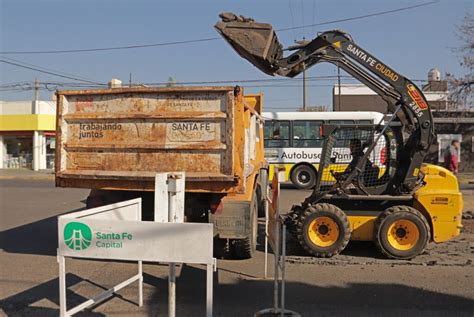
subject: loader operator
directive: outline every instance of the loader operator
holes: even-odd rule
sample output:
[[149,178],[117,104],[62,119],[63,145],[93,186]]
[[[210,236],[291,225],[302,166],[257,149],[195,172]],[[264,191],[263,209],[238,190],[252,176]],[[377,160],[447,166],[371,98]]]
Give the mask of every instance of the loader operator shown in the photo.
[[[350,153],[352,157],[351,161],[347,167],[344,172],[333,172],[333,176],[338,180],[345,180],[351,173],[356,167],[359,161],[364,155],[361,139],[354,138],[350,140]],[[365,167],[366,172],[372,170],[372,163],[368,158]]]

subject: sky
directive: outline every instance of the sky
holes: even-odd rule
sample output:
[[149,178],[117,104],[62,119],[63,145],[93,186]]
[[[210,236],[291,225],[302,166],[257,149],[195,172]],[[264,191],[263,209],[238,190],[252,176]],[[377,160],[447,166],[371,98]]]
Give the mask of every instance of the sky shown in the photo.
[[[270,23],[277,29],[325,22],[430,2],[430,0],[361,0],[357,1],[339,0],[263,0],[217,1],[79,0],[0,0],[0,52],[81,49],[146,44],[210,38],[219,36],[212,26],[219,20],[218,14],[227,11],[249,16],[260,22]],[[411,79],[426,79],[428,71],[434,66],[444,73],[461,75],[466,72],[459,64],[459,56],[452,50],[461,45],[457,29],[467,12],[474,14],[474,0],[441,0],[434,4],[405,11],[358,20],[277,32],[279,40],[285,47],[302,38],[312,39],[321,31],[340,29],[350,33],[357,44],[401,74]],[[229,81],[273,78],[264,74],[234,52],[222,38],[211,41],[137,49],[63,54],[0,54],[0,60],[17,61],[101,83],[117,77],[127,84],[131,73],[133,83],[163,83],[171,76],[178,82]],[[290,111],[299,108],[303,102],[301,76],[292,81],[278,82],[242,83],[246,93],[264,92],[264,109],[274,111]],[[41,82],[75,82],[71,80],[37,72],[0,62],[0,86],[20,82],[33,82],[36,78]],[[332,87],[337,81],[332,78],[328,80],[315,80],[308,83],[308,105],[332,106]],[[335,76],[338,69],[328,64],[318,64],[307,71],[307,77]],[[33,91],[0,91],[0,100],[27,100],[33,98]],[[51,100],[52,92],[43,89],[40,99]],[[49,85],[51,91],[57,86]]]

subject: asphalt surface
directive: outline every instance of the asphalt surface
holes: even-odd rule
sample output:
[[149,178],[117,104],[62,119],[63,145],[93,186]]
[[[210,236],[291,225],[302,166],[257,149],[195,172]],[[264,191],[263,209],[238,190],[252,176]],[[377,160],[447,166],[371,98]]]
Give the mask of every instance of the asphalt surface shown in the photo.
[[[439,245],[430,245],[426,253],[410,261],[394,261],[381,258],[371,243],[351,243],[343,253],[333,258],[324,260],[308,257],[290,241],[287,268],[286,307],[307,316],[377,316],[381,315],[394,316],[408,315],[412,316],[474,316],[474,226],[472,220],[466,220],[462,235],[451,242]],[[57,215],[83,208],[88,190],[55,188],[52,180],[32,180],[10,179],[0,181],[0,314],[11,316],[57,316],[59,300],[58,281],[58,267],[56,259],[57,237]],[[214,277],[214,311],[216,316],[250,316],[262,308],[272,307],[273,280],[263,278],[263,245],[259,244],[256,258],[242,261],[218,260],[218,269]],[[137,307],[137,285],[129,286],[110,299],[94,308],[78,314],[80,316],[167,316],[167,267],[159,264],[144,264],[144,308]],[[72,259],[67,261],[68,305],[72,307],[103,290],[122,281],[136,273],[136,263],[108,262]],[[203,316],[205,311],[205,268],[197,265],[183,265],[178,268],[177,291],[177,316]],[[308,193],[283,185],[281,209],[286,211],[293,204],[299,203]],[[474,196],[465,196],[466,210],[474,210]],[[273,267],[271,255],[269,267]]]

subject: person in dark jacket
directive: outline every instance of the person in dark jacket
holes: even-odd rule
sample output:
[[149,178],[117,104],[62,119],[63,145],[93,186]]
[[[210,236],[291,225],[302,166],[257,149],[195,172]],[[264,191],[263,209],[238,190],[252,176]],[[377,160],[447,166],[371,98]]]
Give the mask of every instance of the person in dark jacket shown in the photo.
[[456,175],[458,174],[458,170],[459,152],[460,144],[458,140],[452,140],[451,144],[445,149],[444,156],[444,167],[451,171],[452,172]]
[[[344,171],[345,172],[334,172],[334,176],[339,179],[343,179],[347,178],[356,167],[359,161],[364,155],[362,143],[360,139],[355,138],[350,140],[350,153],[352,157],[351,161]],[[365,165],[365,171],[370,171],[372,167],[372,163],[368,158]]]

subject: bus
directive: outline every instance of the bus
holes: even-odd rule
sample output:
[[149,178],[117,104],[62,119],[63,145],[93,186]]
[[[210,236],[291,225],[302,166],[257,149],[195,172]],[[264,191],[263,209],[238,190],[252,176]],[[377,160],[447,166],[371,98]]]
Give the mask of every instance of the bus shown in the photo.
[[[265,120],[264,131],[264,137],[265,157],[270,165],[270,175],[273,175],[274,168],[284,169],[285,173],[285,181],[291,181],[297,188],[304,189],[312,188],[316,184],[317,170],[323,144],[323,139],[320,133],[320,126],[323,124],[378,124],[384,121],[384,114],[376,112],[267,112],[261,113]],[[337,149],[332,154],[342,162],[350,163],[351,158],[349,151],[341,151],[338,154]]]

